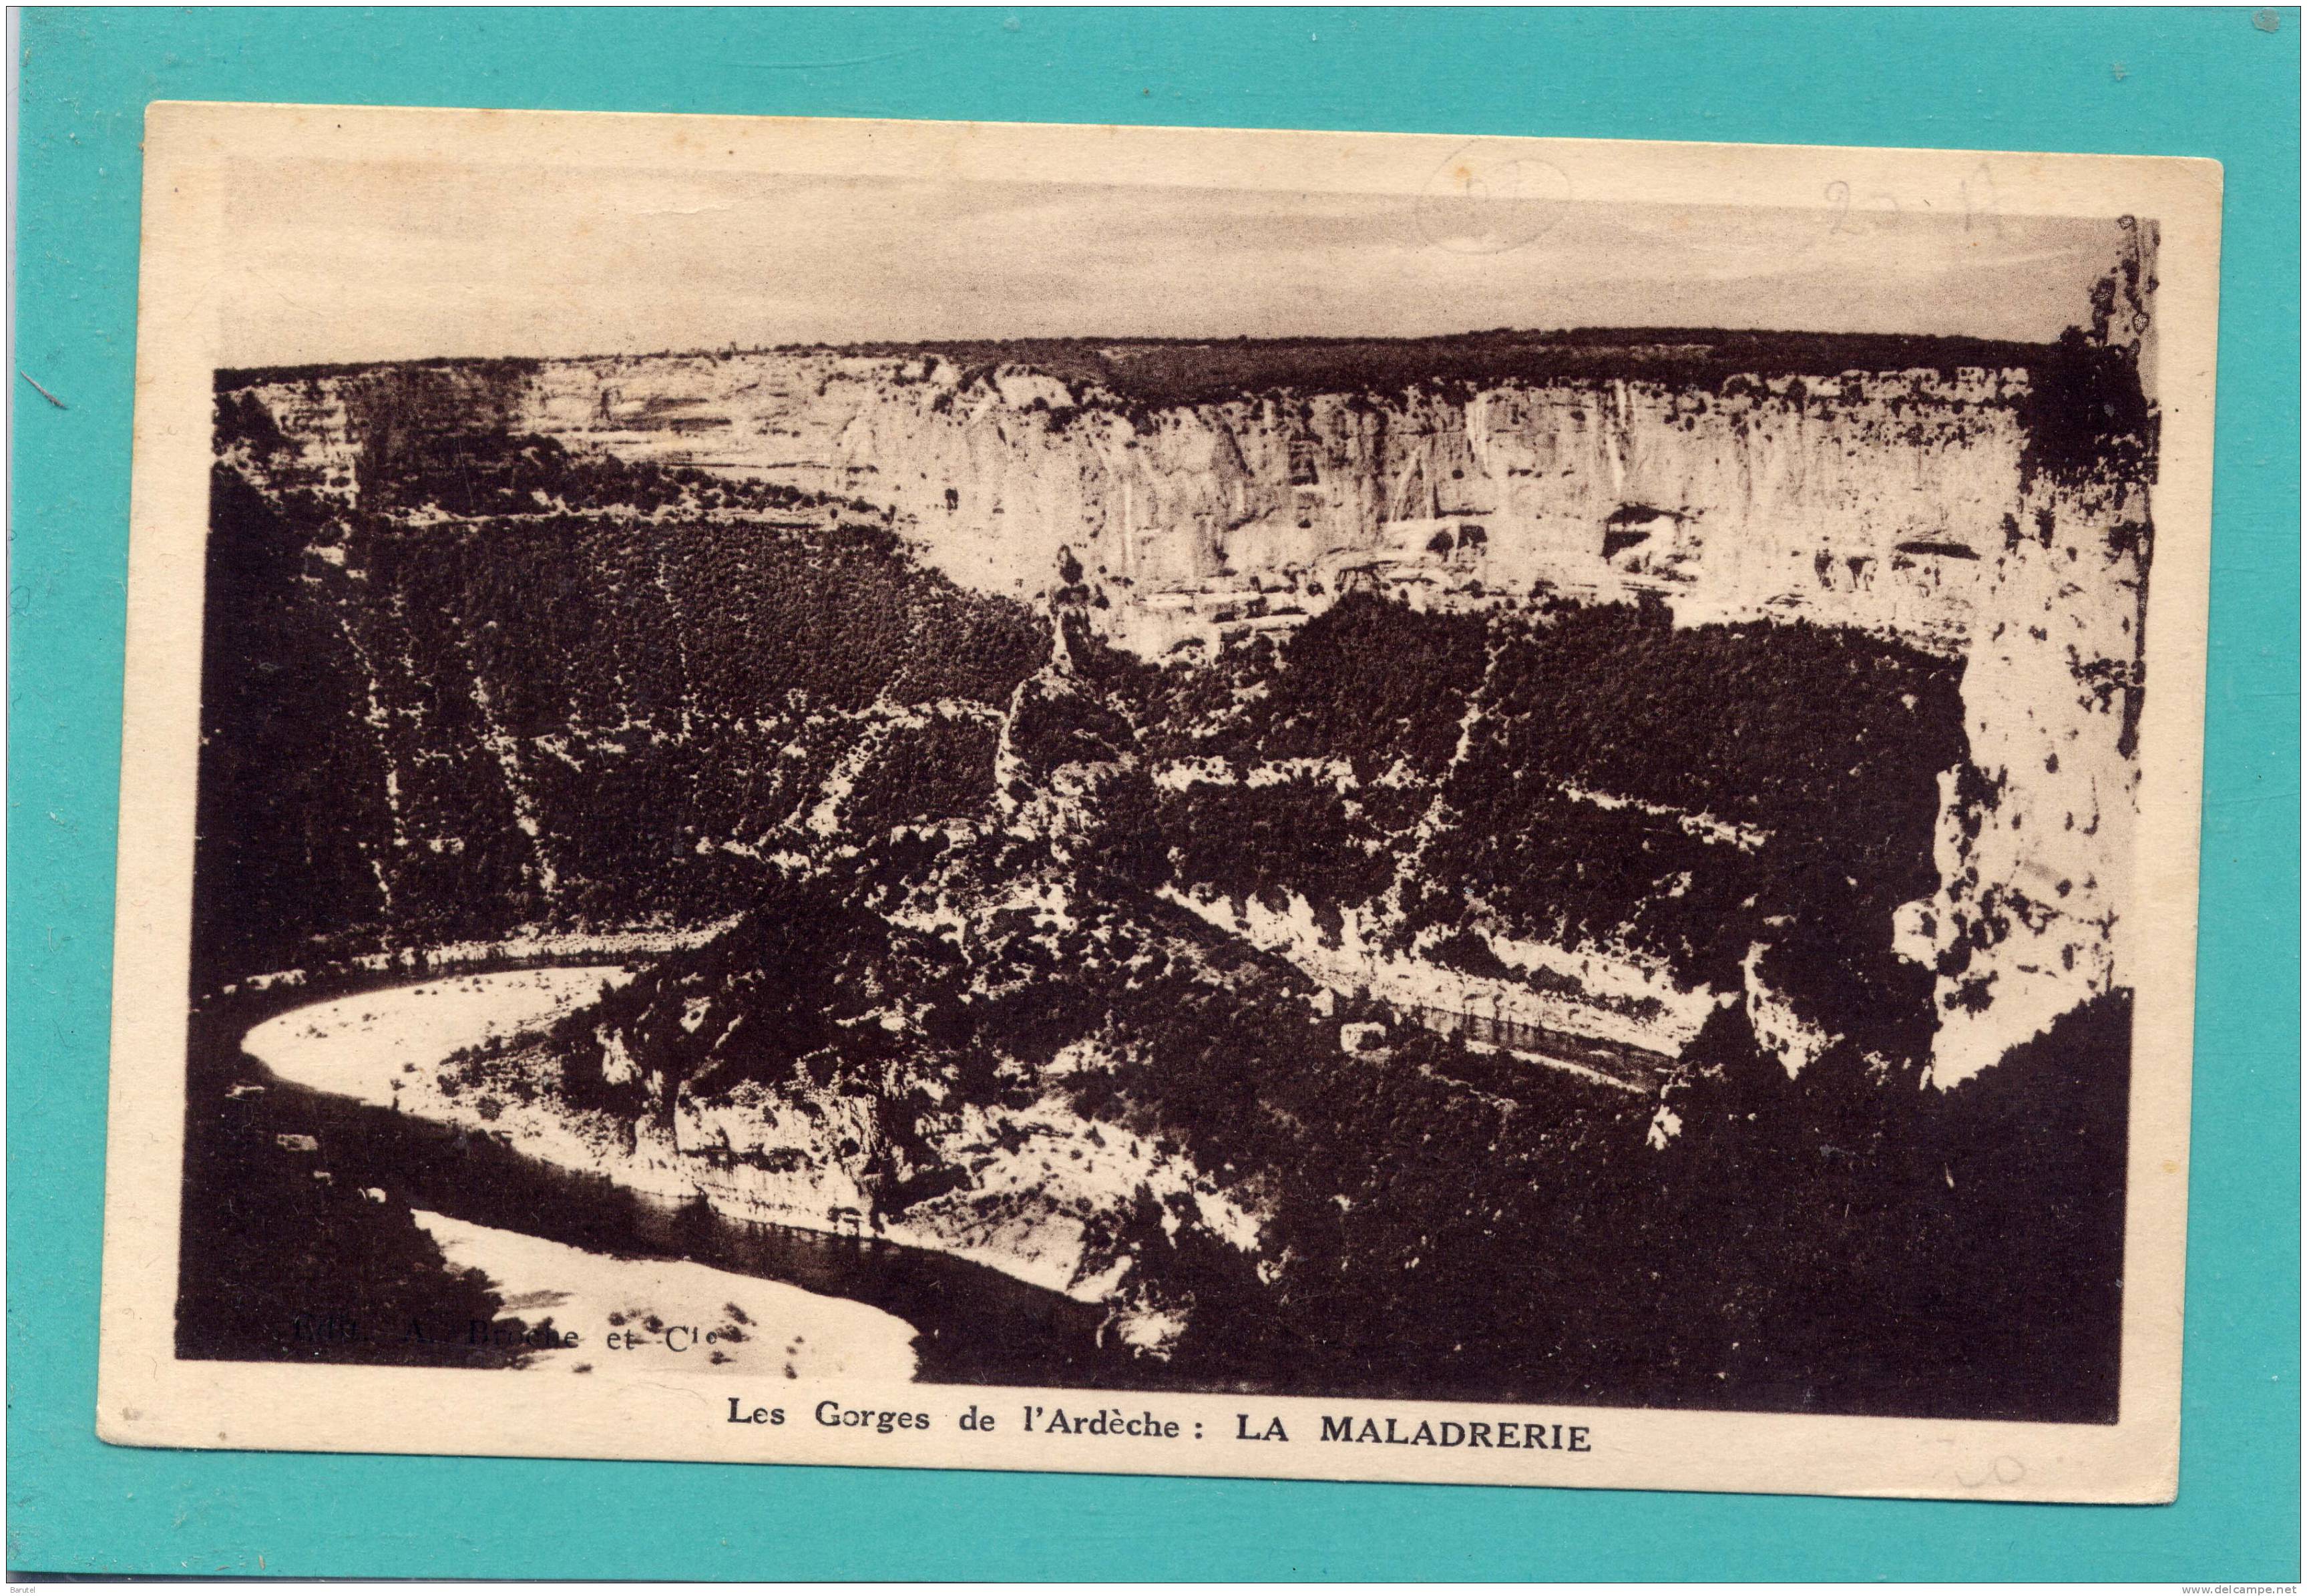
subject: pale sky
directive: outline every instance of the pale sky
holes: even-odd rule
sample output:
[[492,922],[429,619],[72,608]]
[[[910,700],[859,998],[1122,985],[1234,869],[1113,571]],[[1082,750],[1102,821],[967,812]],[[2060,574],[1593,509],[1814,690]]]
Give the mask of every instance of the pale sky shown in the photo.
[[1536,202],[1489,207],[1479,236],[1411,196],[599,170],[362,164],[271,162],[227,204],[234,272],[222,303],[224,363],[241,366],[453,356],[552,356],[817,342],[1044,336],[1420,335],[1488,328],[1649,325],[1977,335],[2041,341],[2087,318],[2087,288],[2114,257],[2113,223],[2002,217],[1977,221],[1907,214]]

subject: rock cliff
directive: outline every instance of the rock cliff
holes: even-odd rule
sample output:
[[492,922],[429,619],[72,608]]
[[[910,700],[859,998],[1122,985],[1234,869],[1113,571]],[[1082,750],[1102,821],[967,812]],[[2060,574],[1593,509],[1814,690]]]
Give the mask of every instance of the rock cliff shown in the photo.
[[814,350],[399,369],[399,393],[373,372],[261,382],[248,390],[302,445],[301,469],[313,483],[356,495],[356,464],[435,414],[556,438],[570,449],[768,480],[895,511],[923,557],[963,584],[1028,599],[1047,596],[1068,552],[1087,571],[1102,629],[1145,651],[1217,630],[1224,609],[1316,610],[1359,581],[1402,588],[1446,604],[1527,596],[1534,585],[1590,598],[1659,592],[1692,622],[1803,614],[1951,648],[1965,638],[1975,561],[2015,511],[2030,382],[2026,366],[1925,366],[1763,375],[1459,379],[1381,392],[1279,390],[1159,406],[1091,376],[1068,381],[1011,360],[971,367],[940,352],[867,355]]
[[[1497,339],[1344,363],[1351,381],[1299,349],[1133,345],[790,350],[257,374],[231,390],[280,447],[273,479],[356,507],[381,461],[442,427],[552,438],[576,458],[682,467],[870,513],[896,528],[915,557],[966,588],[1068,608],[1112,642],[1151,659],[1208,658],[1248,638],[1287,633],[1356,589],[1445,612],[1526,606],[1537,598],[1659,605],[1678,625],[1810,620],[1960,660],[1968,756],[1943,777],[1938,891],[1900,913],[1898,946],[1938,979],[1937,1079],[1951,1085],[2119,979],[2113,939],[2128,883],[2152,448],[2108,468],[2109,440],[2152,442],[2136,350],[2078,337],[2061,346],[1958,345],[1932,340],[1728,340],[1723,334],[1622,338],[1609,359],[1580,343]],[[2122,401],[2079,443],[2073,416],[2105,389]]]

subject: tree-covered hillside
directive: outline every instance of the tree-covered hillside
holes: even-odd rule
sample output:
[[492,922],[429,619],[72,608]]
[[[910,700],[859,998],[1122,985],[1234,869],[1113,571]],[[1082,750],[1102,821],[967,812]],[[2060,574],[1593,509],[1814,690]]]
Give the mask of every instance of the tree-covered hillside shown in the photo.
[[[551,440],[456,433],[365,452],[357,502],[270,483],[261,446],[218,467],[212,490],[204,682],[197,970],[210,982],[382,947],[501,936],[521,925],[615,925],[652,919],[709,922],[743,904],[728,844],[746,849],[819,800],[826,776],[880,717],[926,703],[1000,705],[1047,650],[1045,625],[1016,606],[965,592],[913,563],[887,529],[844,506],[690,474],[571,458]],[[219,405],[227,433],[249,425],[229,394]]]

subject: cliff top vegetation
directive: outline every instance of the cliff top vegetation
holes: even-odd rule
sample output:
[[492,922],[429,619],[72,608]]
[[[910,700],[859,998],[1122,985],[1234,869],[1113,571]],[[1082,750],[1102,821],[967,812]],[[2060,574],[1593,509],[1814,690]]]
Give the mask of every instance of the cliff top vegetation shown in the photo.
[[[938,355],[966,369],[1026,365],[1071,383],[1095,383],[1126,399],[1156,406],[1200,402],[1253,391],[1392,390],[1418,383],[1635,378],[1680,384],[1716,386],[1731,377],[1830,376],[1846,373],[2028,367],[2047,357],[2054,346],[1960,337],[1677,328],[1500,329],[1421,338],[1050,338],[986,340],[875,341],[840,346],[778,346],[780,353],[813,349],[862,357]],[[232,391],[265,382],[304,381],[399,366],[412,371],[467,369],[476,377],[526,377],[545,363],[530,358],[465,359],[221,370],[215,374],[219,392]],[[724,357],[764,350],[690,352]]]
[[[1159,408],[1276,391],[1388,393],[1417,386],[1485,386],[1505,382],[1644,380],[1678,386],[1718,389],[1733,378],[1820,377],[1851,372],[1991,370],[2027,366],[2042,357],[2047,347],[1973,339],[1680,329],[1582,329],[1534,331],[1499,329],[1422,339],[1139,339],[925,343],[910,348],[940,355],[968,369],[1010,363],[1032,366],[1069,382],[1094,382],[1127,399]],[[895,353],[897,346],[859,346],[853,354]]]

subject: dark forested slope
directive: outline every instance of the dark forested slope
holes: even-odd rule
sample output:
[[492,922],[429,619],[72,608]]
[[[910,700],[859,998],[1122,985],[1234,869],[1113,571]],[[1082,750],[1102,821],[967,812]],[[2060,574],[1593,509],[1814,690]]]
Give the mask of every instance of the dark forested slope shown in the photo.
[[1046,627],[1017,606],[965,592],[913,565],[885,528],[838,504],[675,472],[574,459],[546,439],[451,433],[366,453],[357,502],[269,483],[262,437],[215,470],[210,539],[200,828],[198,971],[210,982],[374,948],[502,936],[519,927],[710,921],[742,905],[731,860],[819,799],[825,775],[881,716],[922,704],[1000,705],[1046,650]]

